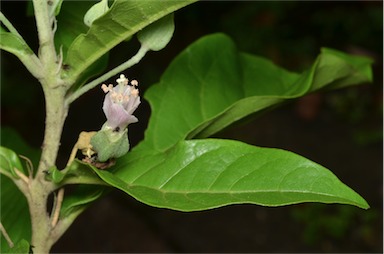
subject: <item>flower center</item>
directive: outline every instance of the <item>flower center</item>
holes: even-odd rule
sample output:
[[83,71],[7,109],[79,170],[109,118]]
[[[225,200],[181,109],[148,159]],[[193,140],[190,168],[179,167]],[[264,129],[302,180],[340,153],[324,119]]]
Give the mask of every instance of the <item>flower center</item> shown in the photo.
[[138,81],[136,80],[132,80],[129,84],[129,81],[125,76],[124,74],[121,74],[119,78],[115,81],[119,84],[115,87],[111,84],[108,85],[108,86],[104,84],[101,86],[102,90],[106,93],[110,92],[110,97],[113,103],[125,104],[125,103],[129,102],[131,96],[136,97],[139,95],[138,86]]

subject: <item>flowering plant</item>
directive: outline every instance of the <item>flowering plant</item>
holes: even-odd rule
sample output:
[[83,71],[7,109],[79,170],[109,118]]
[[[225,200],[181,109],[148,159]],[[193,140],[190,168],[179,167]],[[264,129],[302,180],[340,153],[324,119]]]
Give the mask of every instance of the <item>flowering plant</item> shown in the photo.
[[[277,105],[323,88],[334,89],[371,81],[371,59],[364,57],[351,55],[324,47],[313,63],[303,74],[287,71],[265,58],[239,52],[231,38],[223,34],[208,35],[190,45],[173,60],[158,83],[147,89],[144,98],[150,103],[152,112],[144,138],[138,145],[130,149],[128,133],[129,125],[138,121],[134,113],[141,101],[136,80],[129,81],[122,73],[116,81],[117,86],[103,84],[101,88],[106,93],[103,105],[106,121],[98,132],[86,130],[80,133],[66,166],[59,169],[56,163],[64,124],[71,104],[86,92],[138,63],[148,52],[161,50],[169,43],[174,31],[173,12],[196,1],[195,0],[167,1],[115,0],[111,6],[104,0],[93,6],[85,2],[88,10],[75,18],[59,14],[70,10],[77,12],[72,2],[32,0],[39,39],[39,48],[37,56],[9,20],[1,12],[0,19],[2,24],[0,48],[17,56],[33,76],[39,80],[44,92],[46,107],[45,134],[38,163],[32,163],[34,155],[29,159],[2,145],[0,150],[2,182],[2,209],[0,229],[5,240],[1,242],[1,251],[47,253],[73,222],[89,205],[104,193],[105,187],[116,188],[148,205],[188,212],[215,208],[227,205],[247,203],[273,207],[306,202],[335,203],[347,204],[366,209],[370,206],[360,195],[343,183],[329,170],[301,156],[284,150],[258,147],[237,141],[207,138],[241,119]],[[102,59],[115,46],[129,39],[136,34],[141,47],[132,58],[92,80],[93,76],[105,69]],[[69,18],[85,24],[66,31],[61,26]],[[80,187],[64,195],[69,185]],[[16,194],[17,203],[8,198]],[[96,188],[83,188],[89,184]],[[28,161],[24,167],[22,160]]]
[[123,73],[116,81],[119,84],[115,87],[111,84],[107,86],[103,83],[102,88],[106,94],[103,105],[103,110],[107,118],[107,122],[102,126],[101,130],[94,135],[91,140],[91,145],[96,152],[98,161],[103,162],[111,158],[118,158],[126,154],[129,150],[128,131],[127,126],[138,121],[136,117],[132,115],[140,103],[140,99],[138,89],[138,82],[134,79],[128,86],[128,80]]

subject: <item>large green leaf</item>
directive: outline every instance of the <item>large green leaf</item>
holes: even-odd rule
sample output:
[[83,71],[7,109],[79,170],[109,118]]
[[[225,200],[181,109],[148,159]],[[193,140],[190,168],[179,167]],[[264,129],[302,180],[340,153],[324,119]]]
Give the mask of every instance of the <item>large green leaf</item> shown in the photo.
[[70,67],[64,75],[72,80],[77,80],[78,76],[93,63],[103,55],[118,44],[127,38],[133,35],[148,25],[168,14],[187,5],[197,0],[163,1],[122,0],[116,0],[106,14],[94,21],[86,34],[81,34],[74,40],[69,49],[67,57],[65,61]]
[[370,66],[372,60],[362,57],[352,56],[330,49],[323,49],[310,69],[301,74],[293,73],[276,66],[268,59],[239,52],[230,38],[222,34],[214,34],[203,38],[194,43],[177,56],[164,73],[159,84],[154,85],[146,92],[145,97],[151,104],[152,113],[144,141],[140,146],[163,151],[171,147],[179,141],[195,137],[207,137],[221,130],[239,119],[277,104],[285,100],[299,97],[316,90],[326,87],[331,89],[370,81],[372,77]]
[[120,161],[114,174],[108,171],[92,168],[101,178],[109,184],[126,192],[142,202],[153,206],[184,211],[193,211],[214,208],[226,205],[248,203],[266,206],[278,206],[306,202],[338,203],[355,205],[365,209],[369,207],[365,200],[343,183],[329,170],[305,158],[290,152],[277,149],[256,147],[235,141],[210,139],[200,140],[181,141],[164,153],[142,153],[138,151],[131,152]]

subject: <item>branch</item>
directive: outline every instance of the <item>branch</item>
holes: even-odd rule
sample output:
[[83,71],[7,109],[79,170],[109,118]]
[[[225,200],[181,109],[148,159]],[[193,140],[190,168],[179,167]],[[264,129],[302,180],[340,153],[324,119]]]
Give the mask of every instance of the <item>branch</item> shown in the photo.
[[93,88],[110,78],[127,69],[138,63],[145,55],[149,50],[149,49],[143,46],[141,46],[137,53],[131,58],[125,62],[106,73],[77,90],[72,94],[69,95],[66,99],[66,105],[70,104],[82,95]]
[[57,67],[56,68],[57,63],[55,63],[57,58],[54,43],[54,34],[52,29],[53,21],[49,14],[49,10],[48,1],[44,0],[33,0],[34,11],[35,15],[36,23],[38,34],[40,48],[39,49],[39,57],[45,68],[46,73],[49,75],[56,74],[54,71]]
[[21,38],[23,37],[20,35],[16,29],[12,24],[4,15],[0,10],[0,20],[9,31],[13,34]]
[[13,248],[14,246],[14,244],[9,236],[6,231],[1,222],[0,223],[0,231],[6,240],[10,248]]

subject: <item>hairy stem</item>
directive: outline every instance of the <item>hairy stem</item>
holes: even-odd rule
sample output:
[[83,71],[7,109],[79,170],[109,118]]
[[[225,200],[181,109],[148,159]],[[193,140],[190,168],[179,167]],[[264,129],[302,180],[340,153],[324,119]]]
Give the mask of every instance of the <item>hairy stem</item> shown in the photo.
[[115,68],[99,77],[77,90],[67,98],[66,102],[68,105],[71,103],[86,92],[100,84],[106,80],[127,69],[138,63],[145,55],[149,50],[149,49],[144,46],[141,46],[137,53],[131,58],[125,62],[116,67]]
[[[67,113],[67,109],[64,105],[64,96],[65,90],[60,86],[55,89],[47,88],[44,90],[46,98],[46,121],[45,134],[42,149],[42,153],[38,169],[35,177],[30,186],[30,190],[28,200],[31,215],[32,229],[32,237],[31,244],[35,248],[32,250],[36,253],[48,253],[51,247],[54,243],[51,236],[51,233],[53,229],[50,217],[47,211],[47,203],[49,194],[57,187],[51,182],[45,180],[45,171],[55,165],[60,142],[61,135],[64,123]],[[51,85],[43,84],[43,87],[48,87]]]
[[57,71],[57,58],[54,43],[53,20],[49,13],[49,3],[45,0],[33,0],[34,9],[39,40],[39,58],[42,65],[42,72],[43,76],[39,80],[44,90],[46,112],[44,142],[43,140],[42,152],[39,164],[35,178],[28,184],[29,190],[26,195],[28,202],[31,217],[32,231],[32,237],[31,242],[33,253],[49,253],[51,247],[57,239],[52,238],[52,233],[54,228],[51,223],[51,219],[47,211],[47,206],[48,196],[55,190],[56,186],[51,182],[45,179],[45,172],[56,164],[56,160],[60,144],[61,135],[68,109],[65,105],[64,97],[70,84],[65,84],[59,77]]
[[23,37],[18,33],[18,32],[14,26],[12,24],[4,15],[1,11],[0,13],[0,20],[9,31],[13,34],[21,38]]

